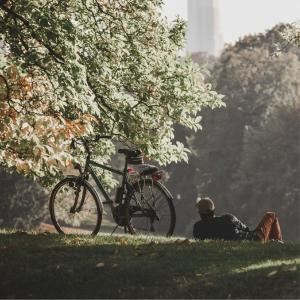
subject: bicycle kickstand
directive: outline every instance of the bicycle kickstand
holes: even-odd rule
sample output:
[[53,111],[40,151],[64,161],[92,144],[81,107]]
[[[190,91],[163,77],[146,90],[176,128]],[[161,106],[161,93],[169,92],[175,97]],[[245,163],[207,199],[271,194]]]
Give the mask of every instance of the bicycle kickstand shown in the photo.
[[113,234],[119,226],[118,223],[115,228],[113,230],[111,234],[112,237]]

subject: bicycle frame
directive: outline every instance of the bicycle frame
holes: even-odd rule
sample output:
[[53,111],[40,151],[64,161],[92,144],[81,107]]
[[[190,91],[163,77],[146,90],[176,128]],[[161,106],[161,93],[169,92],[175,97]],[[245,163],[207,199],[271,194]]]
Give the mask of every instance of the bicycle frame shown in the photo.
[[100,180],[95,173],[95,172],[92,167],[93,166],[109,171],[118,175],[122,176],[122,183],[121,188],[124,194],[124,188],[127,184],[127,162],[125,162],[125,166],[123,171],[118,170],[110,167],[109,166],[98,163],[90,159],[90,157],[87,157],[85,168],[85,172],[88,172],[89,175],[90,173],[92,177],[96,183],[97,186],[102,193],[105,199],[105,201],[101,203],[104,204],[108,204],[112,205],[114,202],[109,196],[107,192],[105,190]]

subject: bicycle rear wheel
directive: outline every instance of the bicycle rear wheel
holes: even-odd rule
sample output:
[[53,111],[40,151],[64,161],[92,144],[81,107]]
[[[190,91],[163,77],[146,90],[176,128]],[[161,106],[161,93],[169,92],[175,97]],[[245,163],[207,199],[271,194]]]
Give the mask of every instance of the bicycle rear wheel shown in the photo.
[[102,209],[97,194],[89,183],[77,177],[68,177],[59,182],[55,187],[52,192],[49,205],[51,219],[57,231],[62,234],[86,234],[95,235],[99,232],[102,219]]
[[176,220],[175,210],[171,196],[167,194],[166,189],[161,183],[148,179],[141,180],[132,185],[134,190],[127,198],[125,204],[125,211],[128,224],[127,226],[128,230],[131,234],[158,235],[171,236],[174,231]]

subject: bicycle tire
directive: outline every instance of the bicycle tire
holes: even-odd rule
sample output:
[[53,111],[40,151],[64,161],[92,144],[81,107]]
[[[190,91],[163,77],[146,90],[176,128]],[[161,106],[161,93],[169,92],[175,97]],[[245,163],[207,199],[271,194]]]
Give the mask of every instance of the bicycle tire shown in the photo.
[[[174,232],[176,221],[176,215],[172,196],[165,186],[159,182],[148,179],[142,179],[132,185],[133,189],[132,191],[126,199],[125,204],[125,212],[127,220],[127,225],[128,231],[132,234],[147,234],[171,236]],[[162,223],[162,210],[158,206],[154,207],[160,199],[164,205],[170,217]],[[143,225],[136,220],[141,219],[145,223],[149,222],[150,228],[142,227]],[[141,200],[143,194],[145,197],[145,193],[152,193],[147,199]],[[162,197],[154,199],[153,188],[155,191],[157,196]],[[152,203],[149,201],[155,201]],[[163,228],[162,225],[166,225]]]
[[[55,228],[59,233],[64,235],[73,233],[80,234],[89,234],[93,236],[99,232],[101,226],[102,218],[102,213],[103,209],[101,203],[97,194],[93,187],[86,181],[80,179],[74,176],[70,176],[60,181],[54,188],[51,194],[49,203],[49,207],[51,220]],[[57,210],[59,198],[58,194],[61,189],[67,185],[71,189],[79,188],[77,187],[83,188],[82,195],[78,197],[80,203],[77,203],[77,209],[80,207],[86,207],[89,209],[86,196],[88,191],[92,198],[91,203],[95,203],[93,208],[95,216],[95,223],[90,226],[80,224],[82,228],[77,227],[73,230],[68,222],[61,217],[58,216]],[[72,213],[68,212],[70,205],[66,209],[66,214],[64,215],[64,219]],[[74,206],[74,202],[70,196],[66,201],[69,201],[68,205],[73,204]],[[80,211],[73,214],[79,213],[78,215],[84,211],[80,209]],[[91,220],[87,218],[86,222],[90,222]],[[82,203],[83,196],[85,198]],[[62,195],[63,201],[65,200]]]

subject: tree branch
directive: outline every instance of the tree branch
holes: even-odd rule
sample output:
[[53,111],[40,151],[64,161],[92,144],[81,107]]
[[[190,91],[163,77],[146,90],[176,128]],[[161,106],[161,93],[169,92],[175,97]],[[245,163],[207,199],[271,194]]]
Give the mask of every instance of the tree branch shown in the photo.
[[5,7],[3,2],[0,2],[0,9],[4,10],[8,15],[12,16],[13,19],[17,19],[23,23],[28,29],[30,32],[31,37],[37,41],[41,44],[47,49],[57,63],[63,64],[65,61],[63,57],[61,55],[51,48],[51,46],[44,42],[31,27],[31,26],[28,20],[27,20],[22,16],[18,14],[10,8]]

